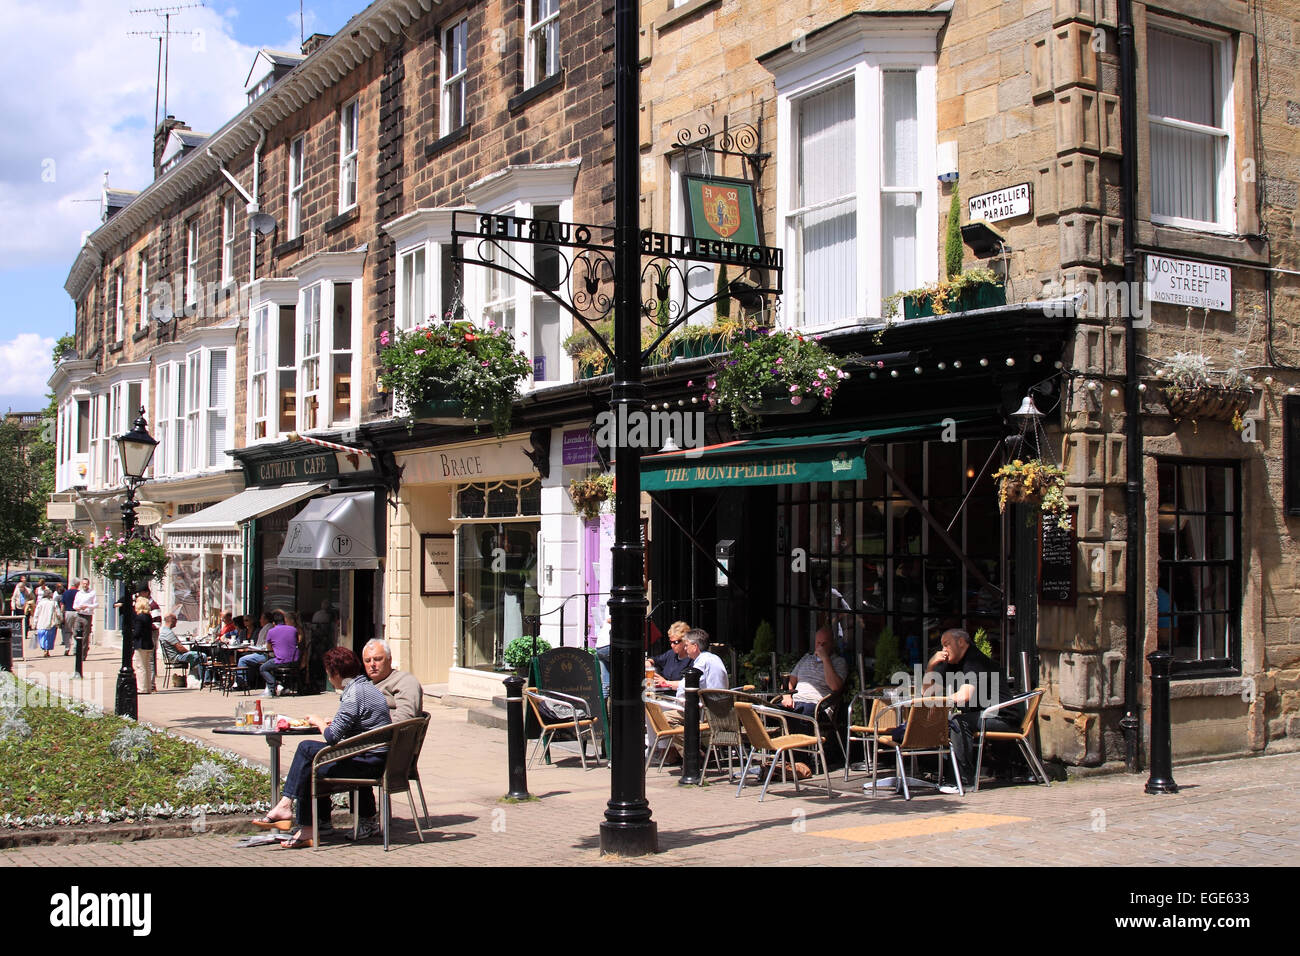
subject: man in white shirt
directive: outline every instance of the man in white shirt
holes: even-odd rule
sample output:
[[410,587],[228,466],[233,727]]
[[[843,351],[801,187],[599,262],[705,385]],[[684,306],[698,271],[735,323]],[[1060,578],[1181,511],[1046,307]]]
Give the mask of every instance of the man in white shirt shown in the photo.
[[[686,653],[691,662],[690,666],[702,672],[698,689],[727,689],[729,681],[725,665],[719,657],[709,652],[709,635],[702,628],[692,628],[682,637]],[[660,687],[675,686],[677,699],[684,704],[686,689],[686,681],[684,676],[680,681],[658,681]],[[672,726],[681,726],[684,721],[684,710],[665,709],[665,715]],[[681,753],[678,741],[674,740],[672,745],[677,753]]]
[[90,579],[83,577],[78,590],[78,594],[74,602],[74,611],[78,616],[84,639],[84,649],[90,648],[94,615],[99,605],[97,593],[92,588]]
[[798,661],[790,676],[787,692],[780,702],[782,707],[810,717],[815,715],[817,703],[824,697],[843,688],[847,674],[847,664],[844,658],[835,653],[835,642],[829,627],[824,626],[816,632],[813,652],[805,655]]

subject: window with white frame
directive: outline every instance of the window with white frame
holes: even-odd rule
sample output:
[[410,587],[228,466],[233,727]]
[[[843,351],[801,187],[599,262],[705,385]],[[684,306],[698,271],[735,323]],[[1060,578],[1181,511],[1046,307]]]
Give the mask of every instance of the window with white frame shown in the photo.
[[[246,420],[246,441],[253,442],[275,438],[296,428],[295,306],[284,304],[282,289],[273,298],[255,300],[251,311],[248,341],[248,408]],[[296,300],[298,290],[295,286],[292,293]]]
[[94,487],[106,485],[107,476],[107,453],[108,449],[107,430],[107,405],[108,397],[105,392],[91,396],[90,403],[91,450],[90,485]]
[[397,304],[396,327],[400,330],[410,329],[427,321],[429,314],[427,308],[428,278],[426,245],[422,244],[399,254],[398,283],[399,296]]
[[431,322],[440,322],[463,318],[463,307],[457,282],[454,245],[449,241],[453,210],[424,208],[416,210],[383,227],[393,237],[396,249],[397,283],[395,326],[396,330],[406,330]]
[[172,446],[167,457],[171,473],[177,474],[186,470],[185,448],[186,444],[186,426],[188,421],[187,406],[188,393],[186,377],[187,367],[185,360],[173,363],[172,383],[174,399],[169,403],[172,419]]
[[300,294],[297,349],[296,429],[300,431],[356,424],[357,393],[355,385],[353,346],[359,335],[360,281],[323,280],[304,287]]
[[559,0],[526,0],[526,68],[525,87],[530,88],[560,71]]
[[234,258],[236,235],[236,198],[232,195],[223,199],[222,212],[221,282],[224,285],[234,280]]
[[256,440],[268,437],[270,413],[270,355],[271,313],[276,307],[269,303],[260,306],[253,313],[249,337],[251,385],[249,399],[248,414],[251,420],[251,439]]
[[[528,338],[515,342],[532,362],[534,382],[559,381],[561,377],[561,307],[541,289],[557,292],[561,289],[564,264],[561,247],[543,244],[532,245],[534,277],[538,287],[532,294],[532,331],[530,347]],[[559,204],[538,204],[533,207],[533,218],[558,225],[562,216]]]
[[276,342],[276,380],[278,384],[275,394],[276,405],[273,414],[278,415],[279,433],[284,434],[296,429],[297,389],[297,379],[295,358],[296,311],[294,307],[280,306],[278,310],[278,334],[273,332]]
[[186,358],[186,430],[187,440],[184,450],[184,470],[189,471],[197,470],[201,465],[201,445],[202,435],[200,421],[203,408],[202,389],[203,380],[202,367],[202,350],[196,350],[189,353]]
[[173,364],[166,362],[160,362],[155,365],[154,386],[155,403],[153,427],[153,434],[158,443],[156,448],[152,466],[155,475],[161,477],[173,473],[168,456],[172,442],[172,405],[174,401],[171,386]]
[[935,40],[924,32],[877,30],[868,21],[856,20],[833,25],[817,48],[774,58],[769,64],[777,80],[780,157],[778,184],[778,240],[786,250],[788,311],[801,326],[822,326],[883,315],[885,301],[893,294],[932,280],[937,274],[937,192],[935,173]]
[[357,204],[358,170],[359,100],[354,99],[340,109],[339,184],[339,212],[345,212]]
[[121,269],[116,269],[113,274],[114,290],[114,313],[113,342],[120,342],[124,339],[125,317],[124,284],[124,277]]
[[446,136],[466,124],[466,103],[468,18],[465,18],[444,30],[442,47],[440,135]]
[[229,351],[225,349],[214,349],[207,353],[207,371],[204,432],[206,457],[202,463],[203,467],[216,467],[225,462],[229,439],[230,407],[232,396],[229,384]]
[[141,252],[138,257],[139,300],[138,329],[145,329],[149,324],[148,277],[148,257],[147,250]]
[[[494,327],[515,331],[516,310],[515,278],[494,268],[482,268],[483,297],[482,320],[485,326],[490,322]],[[512,266],[511,258],[515,256],[514,244],[503,242],[484,243],[483,257],[485,262]],[[523,343],[519,342],[516,334],[516,345],[522,347]]]
[[1153,219],[1173,225],[1235,231],[1232,113],[1232,59],[1227,37],[1153,18],[1147,31],[1151,189],[1151,210]]
[[226,450],[232,442],[230,428],[234,412],[233,391],[230,386],[233,358],[230,347],[201,346],[175,358],[157,360],[155,365],[156,407],[155,437],[160,441],[153,462],[156,475],[176,475],[225,466],[227,462]]
[[185,305],[197,304],[199,297],[198,278],[199,223],[197,217],[186,222],[185,275],[185,284],[184,293]]
[[288,180],[288,208],[287,237],[291,240],[298,237],[301,233],[303,188],[305,165],[305,137],[300,136],[293,140],[289,149]]

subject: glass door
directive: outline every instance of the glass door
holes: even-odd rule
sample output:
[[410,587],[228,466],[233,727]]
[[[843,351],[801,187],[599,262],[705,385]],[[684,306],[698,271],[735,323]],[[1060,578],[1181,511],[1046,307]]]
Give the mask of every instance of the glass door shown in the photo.
[[533,522],[463,524],[457,529],[458,635],[460,666],[489,669],[502,663],[504,647],[512,640],[525,634],[525,621],[537,614],[539,604],[537,585],[537,524]]

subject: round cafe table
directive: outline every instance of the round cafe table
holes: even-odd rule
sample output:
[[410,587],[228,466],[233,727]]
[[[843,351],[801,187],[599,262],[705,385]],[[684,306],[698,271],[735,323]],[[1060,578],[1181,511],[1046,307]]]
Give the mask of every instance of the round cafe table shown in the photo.
[[214,734],[265,737],[269,750],[271,785],[271,805],[274,806],[280,800],[280,753],[283,735],[296,736],[318,735],[322,732],[312,726],[299,728],[291,727],[284,730],[267,731],[261,727],[246,726],[244,727],[223,727],[213,729]]

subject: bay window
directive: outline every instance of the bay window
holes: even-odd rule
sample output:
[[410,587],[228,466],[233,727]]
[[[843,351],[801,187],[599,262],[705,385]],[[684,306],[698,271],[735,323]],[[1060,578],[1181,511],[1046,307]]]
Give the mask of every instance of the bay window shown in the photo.
[[406,330],[433,322],[442,322],[461,317],[460,291],[457,284],[453,245],[450,240],[453,209],[448,208],[415,210],[381,227],[393,238],[396,247],[397,281],[395,329]]
[[256,281],[249,286],[250,307],[246,387],[248,396],[245,437],[246,443],[278,438],[281,434],[293,431],[296,426],[295,307],[299,293],[298,280],[291,278],[269,278]]
[[172,476],[229,466],[226,449],[233,443],[230,428],[234,413],[234,395],[229,383],[234,358],[229,347],[203,345],[173,357],[163,356],[155,359],[156,415],[152,430],[159,443],[153,465],[156,476]]
[[870,15],[834,23],[803,55],[784,50],[764,59],[777,80],[779,161],[777,241],[787,253],[787,310],[801,326],[826,326],[883,315],[885,299],[937,276],[937,193],[935,170],[935,28],[931,19],[919,16],[915,25],[894,24],[894,30],[873,29]]
[[[288,430],[308,431],[322,428],[354,426],[358,421],[359,391],[353,349],[359,339],[362,297],[361,270],[365,253],[321,253],[300,264],[296,336],[292,350],[296,372],[296,389],[294,393],[296,424]],[[280,344],[281,375],[283,371],[285,342],[282,334]]]

